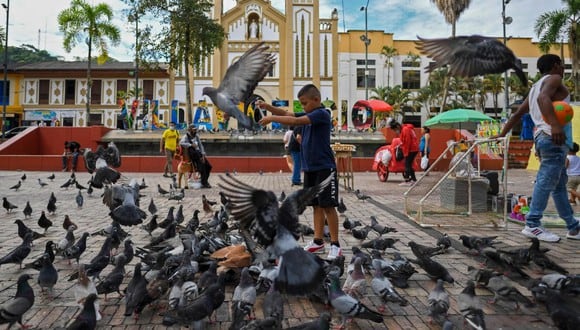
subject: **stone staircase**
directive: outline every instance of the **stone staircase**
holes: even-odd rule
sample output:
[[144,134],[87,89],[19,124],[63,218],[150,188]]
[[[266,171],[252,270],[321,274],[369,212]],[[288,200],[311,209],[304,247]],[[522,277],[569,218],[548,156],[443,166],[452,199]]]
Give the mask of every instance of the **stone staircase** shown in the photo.
[[522,140],[518,137],[512,137],[510,141],[509,146],[508,165],[510,169],[526,169],[533,144],[533,140]]

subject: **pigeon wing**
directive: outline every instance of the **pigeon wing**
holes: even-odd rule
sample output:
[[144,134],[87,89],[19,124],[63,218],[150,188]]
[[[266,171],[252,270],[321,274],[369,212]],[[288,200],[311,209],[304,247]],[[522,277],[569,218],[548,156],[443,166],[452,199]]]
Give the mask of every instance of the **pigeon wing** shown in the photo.
[[266,52],[269,48],[263,41],[250,49],[245,53],[234,63],[228,68],[224,77],[218,89],[218,93],[223,93],[231,97],[232,101],[236,104],[245,100],[252,95],[254,90],[258,84],[266,75],[271,69],[275,62],[274,55]]

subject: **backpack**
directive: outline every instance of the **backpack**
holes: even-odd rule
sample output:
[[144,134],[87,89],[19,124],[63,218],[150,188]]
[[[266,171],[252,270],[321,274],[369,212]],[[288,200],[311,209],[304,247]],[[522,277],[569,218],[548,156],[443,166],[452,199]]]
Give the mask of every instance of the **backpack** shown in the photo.
[[295,129],[290,137],[290,140],[288,144],[288,150],[291,151],[295,152],[299,152],[301,149],[300,143],[297,141],[296,136],[296,131]]

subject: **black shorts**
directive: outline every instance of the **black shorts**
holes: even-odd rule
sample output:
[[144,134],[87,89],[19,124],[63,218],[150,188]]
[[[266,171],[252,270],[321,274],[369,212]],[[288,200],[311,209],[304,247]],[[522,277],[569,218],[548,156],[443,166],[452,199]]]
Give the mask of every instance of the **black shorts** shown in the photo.
[[304,181],[303,179],[304,188],[312,187],[316,185],[324,180],[330,175],[332,175],[332,179],[329,185],[320,193],[318,197],[313,199],[308,205],[313,206],[319,206],[325,208],[330,207],[334,207],[338,206],[339,194],[339,188],[336,169],[326,169],[312,172],[304,172]]

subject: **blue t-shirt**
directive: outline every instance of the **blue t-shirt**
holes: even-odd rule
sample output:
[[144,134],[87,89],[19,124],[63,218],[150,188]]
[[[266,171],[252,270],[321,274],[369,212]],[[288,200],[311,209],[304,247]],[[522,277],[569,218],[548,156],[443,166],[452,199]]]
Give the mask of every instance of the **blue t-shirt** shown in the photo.
[[310,172],[328,169],[335,169],[336,165],[334,155],[330,145],[331,127],[331,118],[329,113],[324,107],[320,107],[309,113],[299,113],[297,116],[307,115],[310,120],[311,124],[303,126],[301,152],[302,167],[305,172]]

